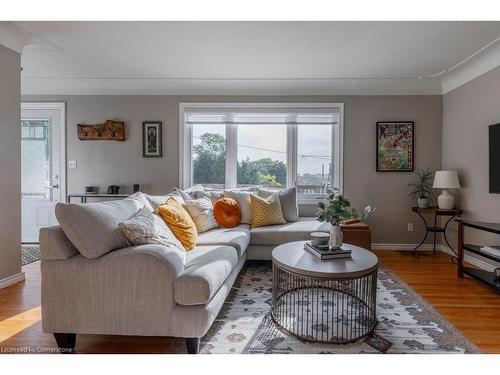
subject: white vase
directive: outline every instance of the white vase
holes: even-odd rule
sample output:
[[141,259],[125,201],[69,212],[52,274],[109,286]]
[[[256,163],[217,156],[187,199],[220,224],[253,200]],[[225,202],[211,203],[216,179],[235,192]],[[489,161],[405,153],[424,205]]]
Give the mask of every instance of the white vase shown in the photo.
[[330,235],[329,240],[329,245],[330,249],[337,250],[341,248],[343,241],[343,236],[340,225],[331,225]]
[[438,196],[438,207],[441,209],[453,209],[454,203],[454,196],[447,191],[448,190],[443,190],[441,194],[441,195]]

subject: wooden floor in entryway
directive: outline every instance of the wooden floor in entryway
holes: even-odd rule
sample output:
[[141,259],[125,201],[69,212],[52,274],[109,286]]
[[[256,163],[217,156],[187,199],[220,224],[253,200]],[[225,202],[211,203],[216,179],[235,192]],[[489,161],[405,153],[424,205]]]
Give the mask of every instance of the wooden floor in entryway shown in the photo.
[[[376,251],[381,263],[391,269],[450,321],[456,327],[468,337],[485,353],[500,353],[500,295],[487,287],[471,279],[457,279],[456,266],[450,262],[450,257],[442,253],[434,254],[425,251],[419,259],[413,259],[407,251]],[[40,262],[36,262],[24,267],[26,281],[14,285],[0,290],[0,353],[14,352],[43,353],[55,350],[55,342],[51,334],[42,333],[41,324],[40,301]],[[158,337],[132,337],[97,335],[78,335],[76,348],[78,353],[163,353],[182,352],[184,348],[184,341],[179,339]]]

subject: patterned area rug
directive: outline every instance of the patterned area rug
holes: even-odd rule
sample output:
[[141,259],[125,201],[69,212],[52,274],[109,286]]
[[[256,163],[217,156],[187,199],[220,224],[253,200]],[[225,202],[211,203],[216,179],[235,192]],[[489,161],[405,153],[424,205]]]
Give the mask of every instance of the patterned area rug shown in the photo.
[[207,334],[202,340],[200,351],[204,353],[293,353],[297,354],[320,353],[354,354],[367,353],[481,353],[478,348],[455,328],[449,322],[399,278],[381,265],[378,274],[377,303],[377,315],[378,323],[373,334],[354,343],[342,345],[312,343],[301,340],[281,330],[272,320],[269,313],[271,304],[272,272],[270,264],[248,263],[242,271],[215,322]]
[[22,266],[26,265],[33,262],[40,260],[40,253],[39,246],[37,245],[23,245],[22,248]]

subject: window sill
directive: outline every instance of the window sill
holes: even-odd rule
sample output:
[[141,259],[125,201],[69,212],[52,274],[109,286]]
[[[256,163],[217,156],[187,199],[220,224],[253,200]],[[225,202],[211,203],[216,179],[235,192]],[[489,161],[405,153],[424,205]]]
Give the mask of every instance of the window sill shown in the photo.
[[320,202],[324,201],[326,197],[310,198],[300,198],[300,196],[297,200],[297,201],[299,205],[316,205]]

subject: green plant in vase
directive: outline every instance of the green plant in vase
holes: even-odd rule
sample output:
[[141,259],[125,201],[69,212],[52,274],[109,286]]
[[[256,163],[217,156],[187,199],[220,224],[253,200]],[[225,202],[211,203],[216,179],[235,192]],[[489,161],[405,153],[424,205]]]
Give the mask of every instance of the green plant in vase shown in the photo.
[[325,201],[318,204],[319,210],[318,220],[322,222],[327,222],[331,224],[329,244],[331,249],[338,249],[342,246],[343,238],[340,227],[340,223],[346,220],[354,218],[361,220],[366,219],[373,210],[371,206],[367,206],[363,211],[358,211],[351,207],[350,201],[340,194],[336,192],[329,191]]
[[414,180],[409,183],[408,186],[410,190],[408,197],[417,201],[419,208],[427,208],[430,202],[434,195],[432,190],[432,186],[433,172],[426,170],[418,170],[413,174]]

